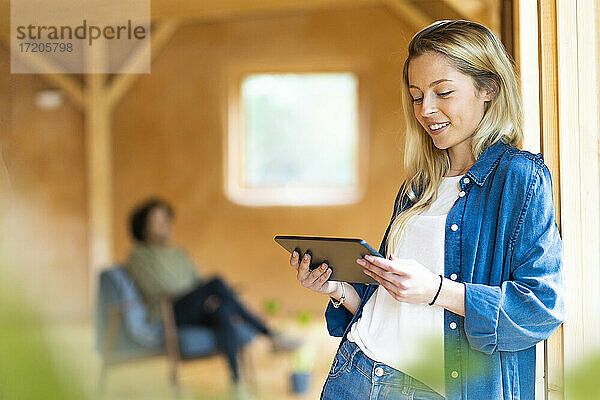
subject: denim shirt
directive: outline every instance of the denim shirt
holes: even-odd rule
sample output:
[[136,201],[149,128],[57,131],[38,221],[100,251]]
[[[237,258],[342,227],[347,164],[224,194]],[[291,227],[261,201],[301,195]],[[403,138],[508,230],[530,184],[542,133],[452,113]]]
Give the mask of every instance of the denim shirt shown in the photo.
[[[534,399],[536,355],[535,344],[549,337],[564,320],[565,311],[562,283],[562,243],[555,220],[550,173],[540,154],[535,155],[499,141],[486,148],[459,183],[461,192],[448,214],[445,229],[445,277],[465,284],[465,318],[444,309],[444,347],[446,399]],[[360,318],[364,305],[379,285],[352,284],[361,298],[360,306],[354,316],[344,307],[336,308],[328,305],[325,315],[330,335],[346,338],[351,325]],[[384,255],[390,226],[395,216],[412,205],[409,198],[400,198],[401,187],[396,197],[393,214],[378,251]]]

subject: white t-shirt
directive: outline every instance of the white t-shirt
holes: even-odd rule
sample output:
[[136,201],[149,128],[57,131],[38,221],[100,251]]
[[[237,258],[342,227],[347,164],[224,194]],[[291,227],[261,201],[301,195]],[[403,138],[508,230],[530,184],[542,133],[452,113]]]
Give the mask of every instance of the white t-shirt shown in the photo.
[[[367,356],[376,361],[384,363],[421,381],[445,397],[444,372],[443,321],[444,313],[441,307],[424,304],[412,304],[397,301],[380,285],[364,306],[362,315],[352,326],[347,338],[356,343]],[[435,274],[444,275],[444,250],[446,217],[458,196],[460,175],[455,177],[444,177],[438,189],[438,197],[427,210],[411,218],[399,249],[390,249],[392,254],[398,258],[413,259],[430,269]]]

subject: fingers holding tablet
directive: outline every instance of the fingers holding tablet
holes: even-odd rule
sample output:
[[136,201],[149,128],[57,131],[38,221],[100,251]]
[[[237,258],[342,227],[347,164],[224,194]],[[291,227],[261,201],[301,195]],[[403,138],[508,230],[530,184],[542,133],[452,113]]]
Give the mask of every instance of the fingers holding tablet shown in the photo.
[[325,280],[323,280],[319,286],[321,286],[323,282],[331,275],[331,269],[324,262],[322,265],[315,269],[310,272],[303,283],[307,287],[312,288],[321,278],[325,277]]
[[[312,285],[311,289],[320,293],[329,294],[335,290],[335,286],[333,282],[329,281],[329,279],[332,273],[332,269],[327,267],[317,278]],[[320,268],[312,272],[315,272],[320,269],[323,270]]]
[[[366,241],[357,238],[310,237],[283,235],[278,235],[273,239],[282,247],[290,253],[290,266],[296,269],[298,281],[305,281],[314,269],[326,264],[332,271],[329,277],[332,281],[341,282],[366,283],[377,283],[377,281],[363,273],[363,268],[356,263],[356,259],[368,255],[381,256]],[[313,275],[309,284],[323,275]]]
[[296,269],[296,271],[299,267],[299,260],[298,258],[299,256],[297,251],[293,251],[291,255],[290,261],[290,265]]
[[311,256],[307,251],[301,259],[298,251],[293,251],[290,260],[290,265],[296,269],[297,269],[297,278],[304,287],[319,293],[325,294],[329,294],[335,291],[335,283],[328,281],[333,271],[328,265],[324,263],[311,271],[310,266]]
[[298,268],[298,272],[297,276],[299,280],[304,281],[310,273],[310,261],[311,257],[309,253],[307,251],[302,257]]

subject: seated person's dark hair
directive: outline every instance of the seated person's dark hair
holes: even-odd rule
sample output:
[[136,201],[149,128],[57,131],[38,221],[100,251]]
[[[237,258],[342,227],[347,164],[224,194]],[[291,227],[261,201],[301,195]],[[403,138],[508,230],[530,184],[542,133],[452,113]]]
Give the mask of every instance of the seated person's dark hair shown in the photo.
[[174,218],[174,212],[172,206],[165,201],[159,198],[152,198],[145,201],[134,209],[130,218],[130,233],[137,241],[146,242],[146,226],[149,213],[155,208],[159,207],[165,209],[170,217]]

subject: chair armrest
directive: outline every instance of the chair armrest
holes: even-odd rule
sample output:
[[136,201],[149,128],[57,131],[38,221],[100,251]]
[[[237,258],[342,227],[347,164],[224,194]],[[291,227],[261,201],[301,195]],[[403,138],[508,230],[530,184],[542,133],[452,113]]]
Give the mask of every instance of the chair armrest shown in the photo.
[[167,297],[160,297],[160,303],[161,317],[164,328],[166,349],[168,357],[175,362],[180,360],[179,341],[178,339],[177,328],[173,311],[173,303],[171,298]]
[[118,300],[120,301],[115,301],[108,303],[106,303],[101,306],[103,311],[108,314],[112,312],[118,312],[122,313],[129,309],[138,305],[138,301],[126,300]]

